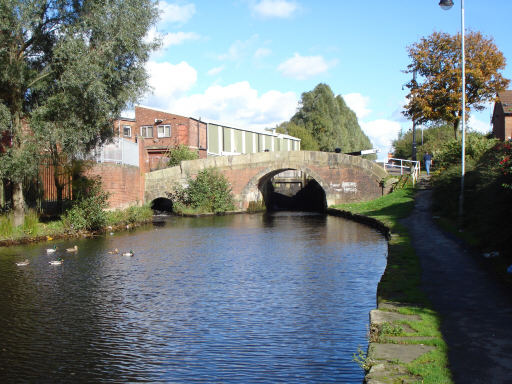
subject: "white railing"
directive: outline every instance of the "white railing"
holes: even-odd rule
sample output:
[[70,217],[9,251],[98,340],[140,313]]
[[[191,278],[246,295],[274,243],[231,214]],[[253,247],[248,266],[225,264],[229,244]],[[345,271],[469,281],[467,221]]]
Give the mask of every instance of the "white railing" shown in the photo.
[[92,151],[91,155],[94,160],[99,163],[113,163],[139,166],[139,144],[122,138],[115,138],[113,142],[105,144]]
[[411,160],[394,158],[390,158],[387,162],[382,162],[383,167],[388,171],[396,172],[399,171],[401,175],[406,174],[411,174],[413,184],[414,186],[420,174],[420,162]]

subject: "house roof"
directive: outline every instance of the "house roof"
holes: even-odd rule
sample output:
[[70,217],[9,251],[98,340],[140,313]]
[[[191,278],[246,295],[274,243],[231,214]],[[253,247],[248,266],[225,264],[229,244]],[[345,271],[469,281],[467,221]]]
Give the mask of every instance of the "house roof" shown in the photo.
[[512,90],[506,90],[498,93],[498,98],[502,105],[504,112],[504,113],[508,114],[508,113],[512,114]]

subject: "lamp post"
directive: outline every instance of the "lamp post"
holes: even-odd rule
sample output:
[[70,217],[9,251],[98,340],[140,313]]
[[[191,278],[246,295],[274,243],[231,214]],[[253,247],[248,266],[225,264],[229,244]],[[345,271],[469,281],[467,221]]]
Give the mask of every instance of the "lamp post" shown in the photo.
[[[465,90],[466,86],[465,75],[465,57],[464,16],[464,0],[461,0],[461,42],[462,64],[461,62],[462,70],[462,138],[462,156],[461,182],[459,200],[459,213],[458,211],[459,219],[459,224],[462,224],[463,209],[464,197],[464,187],[465,165],[465,100]],[[454,4],[452,0],[441,0],[439,3],[440,7],[445,10],[449,10]]]
[[[412,155],[411,157],[413,161],[417,161],[417,153],[416,134],[416,121],[414,115],[412,118]],[[416,75],[417,73],[416,68],[413,72],[413,86],[416,87]]]

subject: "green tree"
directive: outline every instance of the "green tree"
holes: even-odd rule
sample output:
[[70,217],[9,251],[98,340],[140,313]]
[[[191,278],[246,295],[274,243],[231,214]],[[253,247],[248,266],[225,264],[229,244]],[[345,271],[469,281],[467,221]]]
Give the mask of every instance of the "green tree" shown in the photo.
[[[423,127],[422,129],[416,128],[417,159],[421,160],[425,152],[435,153],[439,151],[442,146],[448,141],[453,140],[453,134],[452,127],[447,124],[437,124],[427,127]],[[408,159],[412,158],[412,130],[408,130],[407,132],[400,132],[398,138],[393,141],[393,156],[396,158]],[[423,136],[423,145],[422,142],[422,134]]]
[[[409,89],[408,102],[405,106],[404,115],[421,124],[429,122],[444,122],[450,124],[453,128],[454,137],[456,138],[459,124],[462,117],[461,91],[462,87],[461,52],[461,34],[453,36],[446,33],[436,32],[431,35],[408,47],[408,52],[412,62],[407,68],[406,73],[417,73],[419,81],[413,80],[406,85]],[[494,99],[498,91],[505,89],[509,85],[509,80],[505,79],[500,72],[505,68],[506,60],[494,43],[492,38],[487,38],[478,32],[470,32],[465,34],[466,72],[466,115],[468,119],[471,108],[482,111],[486,102]]]
[[317,143],[321,151],[332,151],[337,147],[341,148],[344,152],[350,152],[372,148],[372,144],[368,138],[363,132],[358,124],[356,115],[346,104],[340,95],[335,96],[330,87],[325,84],[318,84],[313,91],[303,93],[301,97],[300,107],[296,114],[291,118],[290,122],[309,131]]
[[301,143],[300,146],[302,150],[319,151],[319,146],[312,134],[303,126],[298,125],[291,122],[284,122],[277,127],[276,132],[286,134],[301,139]]
[[194,160],[199,158],[197,151],[195,151],[182,144],[180,144],[173,147],[170,151],[169,156],[169,160],[168,165],[172,167],[179,165],[181,161],[188,160]]
[[155,3],[150,0],[91,0],[82,2],[71,0],[0,0],[0,103],[8,114],[7,122],[0,127],[12,137],[12,145],[1,157],[0,176],[13,181],[15,194],[14,202],[15,216],[22,219],[23,209],[22,183],[25,178],[34,176],[37,170],[37,157],[43,153],[48,154],[53,163],[59,165],[87,152],[99,142],[107,139],[112,132],[112,122],[129,103],[134,103],[146,88],[147,76],[144,66],[156,44],[145,40],[148,29],[154,24],[157,15]]

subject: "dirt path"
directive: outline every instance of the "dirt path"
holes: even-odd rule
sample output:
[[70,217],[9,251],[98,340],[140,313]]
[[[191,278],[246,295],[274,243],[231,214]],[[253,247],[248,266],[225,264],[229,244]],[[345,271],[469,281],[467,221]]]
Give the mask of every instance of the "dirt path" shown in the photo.
[[437,228],[433,221],[430,209],[432,191],[428,188],[418,192],[414,210],[411,216],[404,221],[409,228],[412,236],[412,242],[421,261],[423,287],[432,302],[434,307],[442,316],[442,331],[449,348],[449,360],[455,383],[512,383],[512,296],[479,265],[478,256],[473,255],[454,240]]

